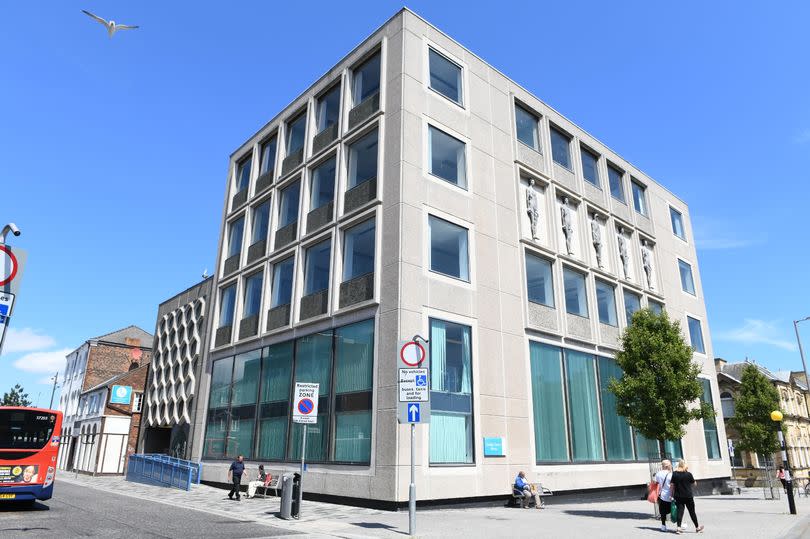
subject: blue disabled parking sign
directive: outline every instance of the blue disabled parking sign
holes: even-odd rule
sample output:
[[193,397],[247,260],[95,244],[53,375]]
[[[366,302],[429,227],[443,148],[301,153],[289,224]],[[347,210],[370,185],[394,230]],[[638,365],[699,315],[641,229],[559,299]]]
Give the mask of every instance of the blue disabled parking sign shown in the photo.
[[417,374],[415,377],[415,385],[418,387],[426,387],[427,385],[427,375],[425,374]]

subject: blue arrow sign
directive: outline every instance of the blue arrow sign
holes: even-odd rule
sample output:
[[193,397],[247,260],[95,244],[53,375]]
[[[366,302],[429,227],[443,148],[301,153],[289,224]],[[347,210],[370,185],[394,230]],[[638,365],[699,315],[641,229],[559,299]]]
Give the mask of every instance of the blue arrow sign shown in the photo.
[[413,403],[408,406],[408,414],[409,422],[416,423],[420,422],[420,403]]

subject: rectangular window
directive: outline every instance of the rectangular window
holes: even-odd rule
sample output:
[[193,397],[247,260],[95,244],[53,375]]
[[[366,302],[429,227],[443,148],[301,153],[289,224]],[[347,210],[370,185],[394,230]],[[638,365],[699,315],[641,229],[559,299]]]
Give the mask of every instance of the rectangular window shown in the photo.
[[251,157],[247,157],[237,165],[236,184],[236,193],[240,192],[248,188],[250,180],[251,167],[252,161]]
[[553,280],[551,263],[544,259],[526,252],[526,271],[528,299],[531,302],[554,307],[553,286]]
[[429,451],[431,464],[473,464],[473,449],[471,347],[471,328],[460,324],[430,319],[431,382],[431,410]]
[[600,324],[601,323],[615,327],[618,326],[615,298],[615,287],[609,283],[596,279],[596,293]]
[[612,165],[608,165],[608,174],[610,191],[613,198],[623,203],[626,203],[625,199],[623,183],[623,172]]
[[236,295],[236,285],[232,284],[221,291],[219,326],[220,327],[232,326],[233,322],[234,311]]
[[604,428],[604,432],[607,451],[607,461],[627,461],[634,460],[634,454],[632,436],[632,430],[624,417],[617,413],[617,400],[614,394],[609,390],[608,386],[611,379],[620,379],[624,373],[613,358],[598,356],[601,400]]
[[274,170],[277,148],[277,137],[275,135],[262,144],[261,155],[260,174],[265,174]]
[[659,302],[651,300],[648,300],[648,308],[655,314],[659,315],[663,312],[664,308],[664,305]]
[[267,199],[258,206],[253,209],[251,241],[251,245],[267,239],[269,224],[271,200]]
[[429,62],[430,88],[459,104],[462,104],[462,70],[460,66],[443,55],[430,48],[429,51]]
[[378,133],[375,129],[374,131],[363,137],[349,147],[347,189],[350,189],[358,185],[377,177],[378,153]]
[[[296,341],[295,375],[294,382],[319,383],[319,395],[317,424],[308,426],[307,433],[307,459],[314,461],[327,461],[327,445],[329,438],[330,399],[331,391],[332,356],[333,340],[331,331],[325,331],[303,337]],[[292,460],[300,460],[301,452],[302,424],[292,423],[291,427],[288,458]]]
[[532,390],[532,404],[534,423],[535,449],[537,462],[563,462],[568,461],[566,414],[563,386],[562,352],[560,348],[530,341],[530,355]]
[[207,425],[204,447],[204,455],[209,458],[224,458],[226,453],[225,442],[228,432],[230,396],[233,367],[233,356],[215,361],[212,367]]
[[465,143],[441,131],[433,126],[429,126],[430,172],[431,174],[463,188],[467,189],[466,170]]
[[571,169],[570,148],[571,137],[553,126],[550,128],[552,151],[552,157],[554,162],[570,170]]
[[585,275],[575,271],[565,268],[564,271],[564,284],[566,304],[566,311],[571,314],[582,316],[587,318],[589,315],[586,290]]
[[693,295],[696,295],[691,265],[684,261],[679,259],[678,262],[681,282],[683,291]]
[[297,152],[303,148],[305,140],[306,128],[306,110],[288,122],[287,127],[287,148],[286,155],[291,155]]
[[538,152],[540,148],[539,141],[539,120],[537,116],[519,105],[515,105],[516,132],[518,140]]
[[584,147],[581,147],[581,159],[584,179],[595,186],[600,187],[598,164],[599,156]]
[[595,360],[593,355],[581,352],[566,350],[566,372],[569,418],[571,429],[572,456],[574,461],[594,461],[603,460],[602,440],[596,378]]
[[227,258],[241,254],[241,252],[244,228],[244,217],[240,217],[240,218],[230,223],[229,228]]
[[296,182],[285,188],[281,192],[279,212],[279,220],[278,229],[282,228],[292,223],[297,222],[298,218],[300,190],[300,182]]
[[310,211],[316,209],[333,201],[336,172],[336,158],[332,157],[312,171],[311,180],[311,190]]
[[358,66],[353,69],[352,94],[353,106],[357,105],[372,95],[379,93],[380,85],[380,53],[378,52]]
[[340,107],[340,96],[341,90],[340,85],[336,85],[320,97],[317,104],[317,127],[319,133],[330,127],[338,122]]
[[625,289],[623,294],[625,307],[626,321],[628,327],[631,323],[633,314],[637,311],[641,309],[641,297],[638,295]]
[[346,230],[344,236],[343,282],[374,272],[375,246],[375,222],[373,218]]
[[283,460],[285,456],[285,442],[287,438],[287,429],[291,388],[291,378],[293,359],[293,340],[271,346],[265,349],[262,365],[261,385],[259,405],[259,415],[257,437],[257,459],[278,460]]
[[259,272],[248,277],[245,284],[244,299],[244,306],[242,316],[243,319],[258,315],[260,310],[262,295],[263,273]]
[[430,267],[431,271],[439,273],[469,282],[468,237],[468,230],[464,228],[434,216],[429,216],[430,244]]
[[308,295],[329,289],[331,240],[327,239],[307,249],[305,259],[305,272],[304,295]]
[[742,456],[742,452],[736,448],[738,441],[729,439],[730,444],[734,447],[734,455],[731,455],[731,468],[740,468],[744,467]]
[[685,235],[683,223],[682,214],[677,210],[671,207],[670,208],[670,214],[673,234],[682,239],[685,240]]
[[703,354],[705,354],[704,342],[702,332],[702,328],[700,320],[687,316],[688,326],[691,345],[694,351]]
[[[720,453],[719,440],[716,422],[716,418],[712,418],[707,420],[703,420],[704,434],[707,450],[707,455],[709,459],[717,459],[721,458]],[[703,393],[700,400],[704,403],[707,403],[713,407],[713,400],[710,380],[702,378],[700,380],[703,387]]]
[[275,264],[273,270],[273,286],[271,300],[271,309],[283,305],[291,304],[294,262],[294,257],[290,257]]
[[374,319],[339,328],[335,332],[335,421],[333,451],[333,460],[339,462],[370,463],[372,418],[372,382],[374,347]]
[[231,392],[230,411],[230,423],[226,446],[226,457],[234,458],[240,454],[250,459],[253,453],[253,438],[256,414],[256,404],[260,377],[261,357],[261,350],[257,350],[237,355],[234,359],[233,379]]
[[647,216],[646,187],[634,180],[631,181],[634,205],[635,211],[642,215]]

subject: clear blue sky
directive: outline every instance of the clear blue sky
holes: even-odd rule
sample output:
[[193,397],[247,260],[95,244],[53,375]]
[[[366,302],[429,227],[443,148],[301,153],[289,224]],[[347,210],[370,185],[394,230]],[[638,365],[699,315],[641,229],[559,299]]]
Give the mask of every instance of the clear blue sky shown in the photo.
[[[10,243],[30,250],[28,265],[12,326],[15,331],[0,362],[0,392],[18,381],[44,406],[49,402],[48,371],[62,368],[64,355],[87,339],[133,323],[153,332],[157,304],[213,270],[229,153],[402,6],[393,2],[99,2],[7,2],[0,20],[0,174],[2,223],[15,220],[24,233]],[[715,354],[734,360],[750,357],[773,369],[801,369],[790,320],[810,315],[807,208],[810,197],[810,90],[808,4],[679,3],[677,8],[651,3],[486,3],[418,1],[411,8],[588,131],[687,201],[693,218]],[[80,8],[142,28],[107,38],[104,28],[81,13]],[[810,347],[810,321],[803,336]]]

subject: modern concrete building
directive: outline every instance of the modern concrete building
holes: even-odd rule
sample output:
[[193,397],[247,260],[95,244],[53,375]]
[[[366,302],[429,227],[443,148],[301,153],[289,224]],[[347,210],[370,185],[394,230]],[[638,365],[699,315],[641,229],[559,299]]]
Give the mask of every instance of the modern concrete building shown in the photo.
[[[262,462],[273,472],[298,469],[301,429],[290,421],[291,389],[295,381],[321,383],[318,424],[308,430],[306,491],[397,505],[408,500],[409,429],[397,424],[397,342],[419,333],[430,340],[432,420],[416,429],[417,492],[420,500],[506,496],[519,469],[558,492],[642,485],[649,477],[648,458],[655,446],[635,435],[619,415],[605,384],[619,372],[613,358],[629,315],[639,308],[665,309],[683,328],[702,370],[706,400],[719,403],[708,324],[687,204],[595,138],[414,13],[403,8],[231,154],[215,280],[210,347],[197,403],[207,424],[192,436],[192,457],[204,460],[204,480],[224,483],[229,459],[243,453],[250,467]],[[723,423],[691,423],[683,440],[667,443],[670,454],[686,457],[697,479],[724,478],[730,475]],[[501,438],[501,455],[484,451],[484,438]]]

